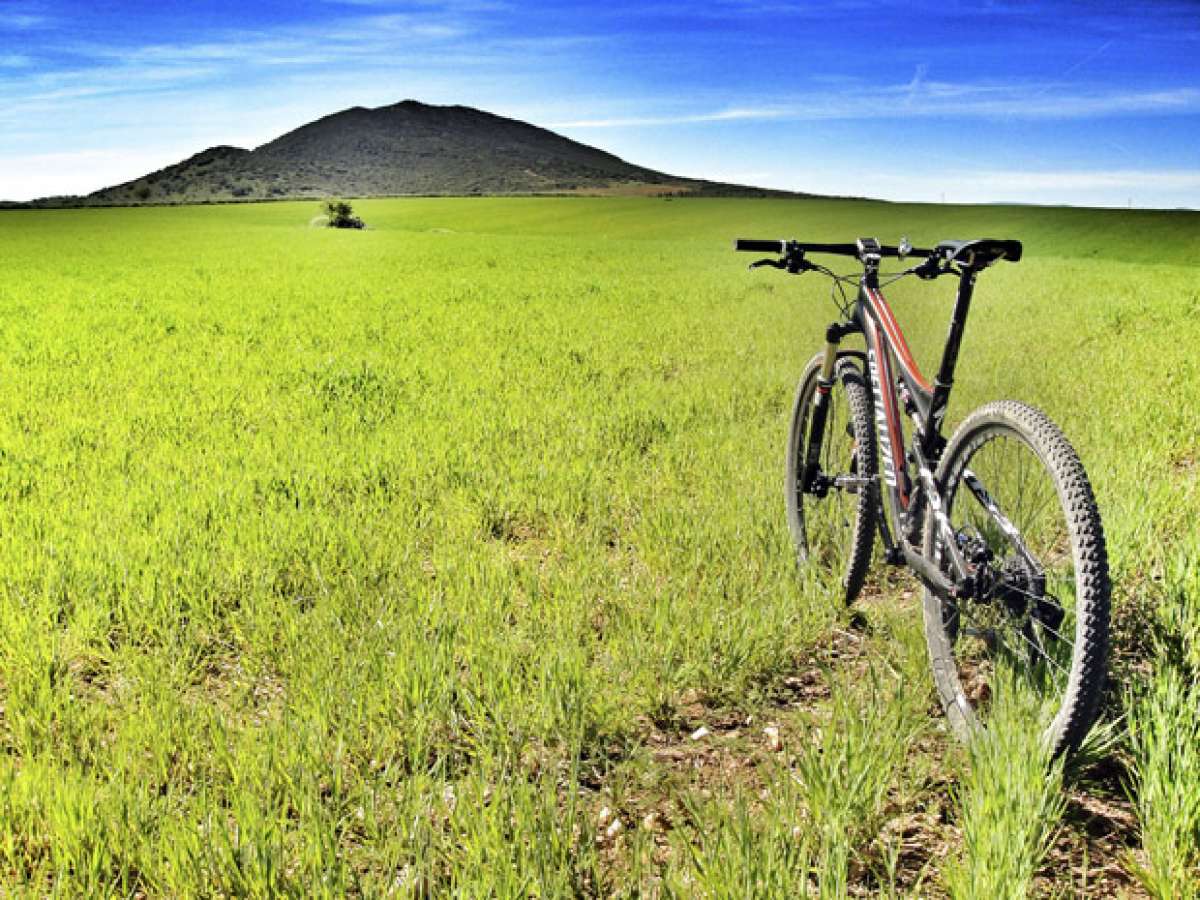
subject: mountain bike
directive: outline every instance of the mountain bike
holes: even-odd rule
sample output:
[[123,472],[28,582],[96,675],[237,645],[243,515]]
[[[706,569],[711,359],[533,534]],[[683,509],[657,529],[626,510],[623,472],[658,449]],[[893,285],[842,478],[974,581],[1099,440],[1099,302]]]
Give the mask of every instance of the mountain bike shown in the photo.
[[[825,329],[825,349],[809,362],[800,380],[792,412],[785,480],[787,516],[800,565],[823,565],[841,573],[840,588],[849,604],[863,587],[878,534],[885,563],[909,568],[924,585],[924,627],[936,689],[953,731],[966,740],[983,728],[1000,678],[1015,678],[1034,689],[1047,723],[1042,737],[1055,755],[1078,747],[1096,717],[1106,669],[1111,589],[1102,524],[1090,483],[1076,452],[1054,422],[1039,409],[1010,399],[989,403],[968,414],[947,442],[942,432],[972,296],[980,273],[999,261],[1019,262],[1023,250],[1019,240],[944,241],[931,249],[882,245],[872,237],[850,244],[804,243],[792,240],[737,240],[736,250],[777,254],[750,265],[775,267],[791,274],[815,272],[832,279],[831,293],[842,315]],[[927,281],[950,275],[959,281],[940,366],[931,382],[922,373],[881,288],[911,274]],[[823,254],[851,256],[861,264],[861,273],[839,275],[808,257]],[[896,273],[880,273],[883,258],[923,260]],[[842,349],[844,339],[861,334],[866,350]]]

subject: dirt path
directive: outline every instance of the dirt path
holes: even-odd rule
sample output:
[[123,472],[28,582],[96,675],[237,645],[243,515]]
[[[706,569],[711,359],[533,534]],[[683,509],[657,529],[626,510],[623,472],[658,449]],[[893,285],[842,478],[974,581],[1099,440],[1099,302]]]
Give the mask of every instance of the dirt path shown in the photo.
[[[688,855],[705,834],[706,819],[698,810],[710,804],[743,805],[751,820],[773,821],[779,817],[780,782],[802,780],[805,763],[836,717],[835,692],[854,692],[871,682],[881,683],[877,703],[905,695],[912,699],[912,727],[899,734],[878,734],[878,745],[862,750],[880,754],[888,742],[903,742],[900,761],[891,769],[885,795],[856,833],[845,867],[845,891],[851,896],[945,896],[938,873],[946,860],[961,853],[962,839],[956,824],[956,771],[964,763],[961,749],[947,734],[929,688],[922,646],[914,643],[913,625],[921,615],[911,590],[892,601],[877,593],[799,659],[793,669],[772,685],[765,701],[752,708],[712,706],[700,694],[685,695],[669,717],[643,720],[636,750],[593,784],[587,800],[596,829],[602,883],[612,890],[636,883],[643,894],[656,895],[671,878],[687,883]],[[1126,776],[1118,758],[1109,755],[1067,774],[1065,813],[1033,886],[1036,896],[1144,896],[1128,868],[1138,843],[1137,822],[1123,788]],[[797,806],[793,831],[798,841],[812,832],[811,812]]]

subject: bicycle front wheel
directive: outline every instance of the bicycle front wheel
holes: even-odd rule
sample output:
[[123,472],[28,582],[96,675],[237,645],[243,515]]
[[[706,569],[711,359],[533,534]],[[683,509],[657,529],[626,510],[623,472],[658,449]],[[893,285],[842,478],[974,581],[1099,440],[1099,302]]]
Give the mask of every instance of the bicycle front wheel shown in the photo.
[[866,483],[876,472],[876,445],[872,428],[871,399],[861,372],[848,358],[838,360],[834,382],[827,399],[828,410],[821,440],[820,466],[827,483],[822,494],[805,493],[802,482],[824,353],[809,362],[801,379],[793,407],[787,457],[785,485],[788,521],[800,566],[816,563],[841,575],[840,591],[847,605],[859,594],[866,577],[872,552],[877,511],[875,496]]
[[[1110,586],[1104,533],[1090,484],[1076,453],[1056,425],[1043,412],[1015,401],[988,404],[967,417],[948,444],[936,475],[955,542],[975,575],[975,596],[946,601],[926,590],[924,604],[926,636],[939,697],[954,730],[965,739],[985,723],[995,687],[1002,678],[1032,692],[1044,724],[1044,739],[1054,754],[1078,747],[1095,718],[1103,686],[1108,648]],[[925,522],[925,555],[948,571],[944,534],[931,509]]]

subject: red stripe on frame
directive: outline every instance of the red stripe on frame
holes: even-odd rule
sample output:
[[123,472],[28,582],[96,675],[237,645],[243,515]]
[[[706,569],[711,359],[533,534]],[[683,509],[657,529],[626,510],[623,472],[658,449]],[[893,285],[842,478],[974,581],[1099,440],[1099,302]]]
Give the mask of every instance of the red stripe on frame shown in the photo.
[[888,304],[880,291],[868,287],[868,294],[876,313],[883,325],[896,352],[898,360],[908,373],[923,390],[929,391],[933,388],[921,373],[899,326]]

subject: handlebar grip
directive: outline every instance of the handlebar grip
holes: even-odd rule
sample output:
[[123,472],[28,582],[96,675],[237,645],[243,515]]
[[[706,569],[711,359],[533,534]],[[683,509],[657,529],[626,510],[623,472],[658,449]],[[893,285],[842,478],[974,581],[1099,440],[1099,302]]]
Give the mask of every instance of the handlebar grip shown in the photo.
[[741,239],[735,240],[735,250],[745,252],[778,253],[784,253],[787,241],[783,240]]

